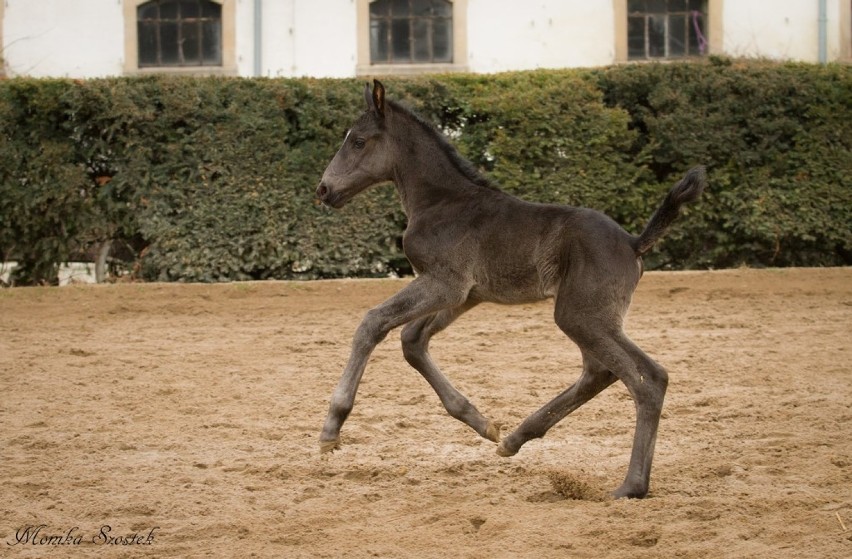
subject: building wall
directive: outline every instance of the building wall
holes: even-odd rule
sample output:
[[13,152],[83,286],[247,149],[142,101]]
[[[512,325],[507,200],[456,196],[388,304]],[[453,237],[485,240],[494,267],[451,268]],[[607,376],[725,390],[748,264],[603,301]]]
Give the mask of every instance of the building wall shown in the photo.
[[11,76],[19,75],[85,78],[110,75],[120,75],[123,71],[123,22],[122,7],[116,0],[5,0],[3,15],[3,53],[7,74]]
[[[354,0],[265,0],[262,4],[261,33],[262,49],[261,60],[262,66],[261,75],[269,77],[290,76],[354,77],[356,62],[356,9]],[[243,22],[244,40],[238,41],[240,53],[244,63],[238,63],[240,75],[248,76],[254,74],[254,0],[243,0],[238,6],[238,21]]]
[[723,48],[728,55],[739,57],[764,57],[772,59],[792,59],[813,62],[817,62],[818,40],[818,1],[792,2],[768,2],[757,0],[726,1],[724,9]]
[[614,62],[615,46],[612,0],[574,0],[523,2],[512,0],[468,0],[468,67],[473,72],[491,72],[545,68],[606,65]]
[[[455,68],[484,73],[523,69],[600,66],[622,61],[625,57],[618,45],[626,44],[620,19],[624,19],[626,0],[455,0],[464,13],[465,37],[457,37],[464,49]],[[7,75],[49,76],[87,78],[132,73],[126,50],[132,48],[134,21],[126,22],[125,14],[132,14],[140,0],[4,0],[0,14],[2,51]],[[261,0],[260,41],[260,68],[255,61],[255,0],[215,0],[231,5],[235,28],[229,54],[231,62],[224,73],[237,75],[347,77],[376,70],[362,61],[363,55],[363,12],[370,0]],[[787,60],[818,61],[818,0],[710,0],[710,52]],[[852,1],[828,0],[828,60],[852,60]]]
[[[725,54],[736,57],[760,57],[778,60],[794,60],[808,62],[819,62],[819,0],[791,0],[767,2],[762,0],[725,0],[723,8],[723,50]],[[826,49],[827,61],[849,61],[852,56],[852,2],[848,0],[826,0],[827,32]]]

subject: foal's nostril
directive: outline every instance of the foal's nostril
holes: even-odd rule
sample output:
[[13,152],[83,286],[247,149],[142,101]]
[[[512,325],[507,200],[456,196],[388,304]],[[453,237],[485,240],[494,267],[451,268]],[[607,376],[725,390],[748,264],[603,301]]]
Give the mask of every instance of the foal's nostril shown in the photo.
[[323,184],[321,184],[317,187],[316,194],[317,198],[322,199],[324,199],[327,195],[329,191],[328,187]]

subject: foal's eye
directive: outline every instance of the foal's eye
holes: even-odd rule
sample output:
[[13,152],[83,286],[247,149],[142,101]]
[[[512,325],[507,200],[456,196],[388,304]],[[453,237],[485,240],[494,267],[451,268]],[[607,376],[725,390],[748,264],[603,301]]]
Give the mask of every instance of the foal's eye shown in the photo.
[[362,138],[356,138],[354,141],[354,147],[357,149],[363,149],[366,143],[364,139]]

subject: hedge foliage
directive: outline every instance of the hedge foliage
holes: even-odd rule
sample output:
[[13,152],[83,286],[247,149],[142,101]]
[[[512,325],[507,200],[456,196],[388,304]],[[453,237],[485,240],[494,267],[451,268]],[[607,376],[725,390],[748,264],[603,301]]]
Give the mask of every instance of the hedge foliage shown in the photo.
[[[138,275],[151,280],[209,281],[382,275],[408,271],[399,243],[406,221],[391,185],[374,188],[337,213],[315,204],[314,188],[350,124],[363,109],[363,80],[198,78],[166,76],[86,80],[11,79],[0,82],[0,250],[4,259],[18,259],[17,283],[51,282],[59,263],[93,251],[108,240],[123,251]],[[701,162],[709,168],[710,189],[645,261],[649,268],[755,265],[849,265],[852,261],[852,68],[839,65],[778,64],[715,59],[697,63],[628,65],[592,70],[539,71],[490,75],[449,75],[384,79],[389,96],[402,100],[449,135],[461,151],[505,189],[525,199],[596,207],[637,233],[670,186],[688,168]]]

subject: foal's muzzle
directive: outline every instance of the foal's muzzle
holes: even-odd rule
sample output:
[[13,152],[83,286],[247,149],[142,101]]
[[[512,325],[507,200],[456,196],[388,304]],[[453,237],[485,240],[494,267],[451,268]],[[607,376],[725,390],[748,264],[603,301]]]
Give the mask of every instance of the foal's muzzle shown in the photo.
[[316,190],[316,196],[320,201],[324,201],[330,192],[327,186],[321,182],[318,186]]
[[334,208],[339,208],[345,204],[344,197],[338,192],[333,191],[330,187],[321,181],[316,190],[316,198],[325,205]]

